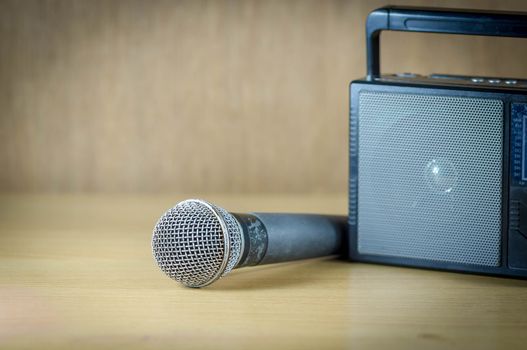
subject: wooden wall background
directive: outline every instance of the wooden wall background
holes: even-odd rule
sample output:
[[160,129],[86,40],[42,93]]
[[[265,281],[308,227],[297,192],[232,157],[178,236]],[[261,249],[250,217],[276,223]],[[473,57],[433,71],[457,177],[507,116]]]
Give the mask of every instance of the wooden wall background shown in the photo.
[[[0,192],[309,192],[346,192],[348,85],[351,79],[364,75],[364,18],[371,9],[385,5],[386,1],[11,1],[0,0]],[[383,71],[442,72],[527,77],[527,40],[388,33],[382,39]],[[389,1],[400,4],[527,11],[527,1],[419,1]]]

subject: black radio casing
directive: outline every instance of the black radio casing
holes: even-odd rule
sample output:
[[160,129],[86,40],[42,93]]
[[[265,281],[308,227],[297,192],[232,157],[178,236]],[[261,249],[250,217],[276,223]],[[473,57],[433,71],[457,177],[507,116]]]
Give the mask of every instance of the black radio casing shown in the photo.
[[[498,12],[402,7],[385,7],[371,12],[366,23],[367,61],[367,77],[353,81],[350,85],[349,202],[348,234],[347,238],[348,258],[353,261],[376,263],[523,278],[527,278],[527,81],[522,79],[438,74],[423,76],[409,73],[380,75],[379,34],[385,30],[527,38],[527,14]],[[425,248],[441,246],[441,236],[429,245],[430,236],[418,237],[419,229],[399,241],[397,236],[406,232],[389,232],[389,225],[385,225],[379,230],[370,222],[360,230],[360,223],[370,219],[367,215],[359,215],[362,209],[360,194],[376,199],[367,201],[370,209],[380,195],[369,187],[361,192],[360,168],[361,150],[361,123],[372,115],[362,115],[360,98],[363,93],[378,96],[389,96],[395,100],[400,96],[435,96],[439,98],[478,101],[500,101],[500,139],[503,143],[499,148],[501,163],[501,192],[493,198],[501,204],[494,214],[501,210],[501,220],[493,235],[500,231],[499,242],[495,242],[496,253],[492,264],[464,263],[460,253],[453,259],[429,259]],[[362,164],[370,165],[377,160],[376,147],[369,140],[368,158]],[[402,212],[393,205],[384,203],[393,223],[399,224],[397,216]],[[463,234],[462,230],[451,233],[445,242],[452,245],[458,238],[463,244]],[[374,254],[360,247],[361,236],[377,247]],[[404,128],[399,127],[396,136],[389,136],[398,145],[405,142]],[[398,181],[393,177],[386,181],[394,181],[390,201],[397,204]],[[421,241],[420,251],[412,254],[412,239]],[[472,237],[470,254],[477,253],[478,240]],[[415,178],[405,179],[405,186],[422,181],[416,174]],[[475,199],[470,212],[473,219],[480,203]],[[458,138],[464,121],[456,120],[456,134]],[[438,222],[448,229],[448,217],[443,215]],[[425,114],[430,117],[435,112],[421,103]],[[444,109],[435,105],[438,115],[444,115]],[[375,100],[369,99],[367,103],[375,110]],[[383,116],[389,115],[390,108],[383,108]],[[395,242],[400,245],[391,250],[389,244]],[[479,120],[472,115],[472,132],[474,135],[474,120]],[[398,104],[398,113],[405,108]],[[461,213],[456,219],[459,228]],[[405,225],[394,225],[400,230]],[[498,134],[498,128],[494,128],[494,135]],[[377,163],[372,169],[381,168]],[[412,133],[419,138],[419,132]],[[465,152],[458,149],[456,154]],[[495,190],[498,191],[497,177]],[[486,138],[480,137],[478,143]],[[403,216],[412,211],[407,210]],[[444,142],[449,142],[446,136]],[[379,159],[384,156],[379,153]]]

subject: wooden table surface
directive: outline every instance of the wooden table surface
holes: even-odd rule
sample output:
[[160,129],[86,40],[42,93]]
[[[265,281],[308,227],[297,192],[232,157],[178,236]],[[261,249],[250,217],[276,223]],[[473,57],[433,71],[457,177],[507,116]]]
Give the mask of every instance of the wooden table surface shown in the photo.
[[[322,259],[234,270],[230,275],[207,288],[188,289],[165,277],[154,264],[150,249],[151,230],[158,217],[169,207],[187,196],[1,195],[0,200],[0,348],[50,348],[59,349],[128,348],[299,349],[527,349],[527,281],[345,262],[329,259]],[[231,211],[289,211],[345,214],[346,198],[342,196],[285,197],[281,196],[217,196],[202,196]]]

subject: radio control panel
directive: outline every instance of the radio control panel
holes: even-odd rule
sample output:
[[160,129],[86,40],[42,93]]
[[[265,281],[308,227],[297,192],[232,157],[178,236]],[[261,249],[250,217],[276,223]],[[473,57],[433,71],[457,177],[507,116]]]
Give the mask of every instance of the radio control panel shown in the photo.
[[509,201],[509,236],[508,263],[511,268],[522,269],[527,269],[527,103],[511,103],[510,108],[510,172]]
[[435,79],[458,80],[464,80],[475,84],[490,85],[490,86],[503,85],[507,86],[526,85],[527,81],[513,78],[486,77],[472,76],[451,75],[443,74],[431,74],[428,78]]
[[404,72],[405,73],[388,74],[376,79],[384,81],[433,84],[462,85],[478,86],[494,88],[525,89],[527,88],[527,79],[524,79],[501,77],[472,76],[466,75],[437,74],[423,75],[414,73]]

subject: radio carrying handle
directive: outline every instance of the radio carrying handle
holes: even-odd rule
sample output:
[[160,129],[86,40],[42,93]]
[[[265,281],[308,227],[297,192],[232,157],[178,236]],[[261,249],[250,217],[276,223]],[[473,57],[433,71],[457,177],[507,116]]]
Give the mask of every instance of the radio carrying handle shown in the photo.
[[389,6],[374,10],[368,15],[366,23],[367,58],[367,79],[372,79],[380,76],[380,34],[382,30],[417,32],[490,36],[513,37],[520,37],[527,38],[527,13],[521,13],[489,11],[479,11],[410,7]]

